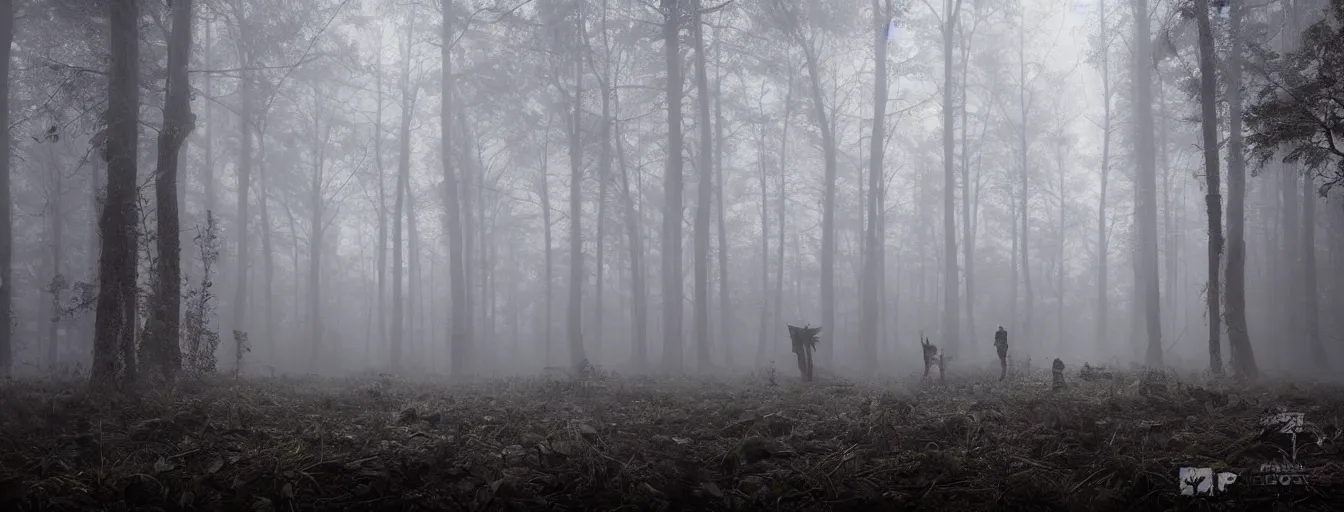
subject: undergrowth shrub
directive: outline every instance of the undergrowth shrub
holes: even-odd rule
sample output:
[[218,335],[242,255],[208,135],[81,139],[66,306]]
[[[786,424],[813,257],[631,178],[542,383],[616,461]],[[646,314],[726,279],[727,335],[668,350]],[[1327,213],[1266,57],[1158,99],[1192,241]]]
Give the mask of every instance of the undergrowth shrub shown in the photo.
[[210,324],[216,313],[214,299],[212,276],[220,255],[217,222],[212,212],[207,211],[206,225],[203,230],[199,228],[194,240],[202,266],[202,274],[198,282],[188,285],[185,296],[186,306],[182,327],[183,374],[193,377],[198,377],[215,372],[217,368],[216,351],[221,341],[217,332]]

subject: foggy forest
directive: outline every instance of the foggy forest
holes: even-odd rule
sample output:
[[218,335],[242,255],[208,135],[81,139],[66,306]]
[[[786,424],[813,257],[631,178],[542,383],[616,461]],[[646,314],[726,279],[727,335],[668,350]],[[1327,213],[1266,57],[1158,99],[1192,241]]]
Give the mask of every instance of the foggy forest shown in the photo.
[[1344,328],[1344,148],[1344,0],[0,0],[0,123],[9,129],[0,154],[0,453],[0,501],[31,510],[93,510],[111,504],[162,509],[530,510],[559,508],[864,510],[886,506],[970,510],[1041,506],[1083,511],[1188,505],[1184,466],[1224,464],[1261,470],[1278,442],[1257,415],[1297,413],[1291,455],[1293,484],[1272,493],[1247,482],[1191,488],[1199,500],[1344,502],[1340,454]]

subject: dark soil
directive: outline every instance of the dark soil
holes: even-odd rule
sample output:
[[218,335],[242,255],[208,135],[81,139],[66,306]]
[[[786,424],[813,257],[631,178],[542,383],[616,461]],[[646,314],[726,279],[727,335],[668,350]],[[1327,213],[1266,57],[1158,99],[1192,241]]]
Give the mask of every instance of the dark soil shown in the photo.
[[[597,375],[524,378],[466,384],[414,381],[385,376],[326,380],[316,378],[190,382],[128,396],[90,396],[81,383],[15,382],[0,384],[0,510],[894,510],[1317,510],[1344,509],[1344,461],[1340,448],[1344,395],[1336,387],[1283,385],[1241,389],[1228,384],[1189,384],[1167,374],[1108,374],[1088,382],[1070,374],[1070,388],[1052,393],[1048,374],[1001,383],[993,376],[947,383],[853,383],[824,378],[812,383],[764,376],[701,380]],[[1297,457],[1310,483],[1292,487],[1252,487],[1249,473],[1292,454],[1291,440],[1259,420],[1280,408],[1305,414],[1307,424],[1297,439]],[[1209,467],[1242,475],[1227,493],[1209,497],[1179,496],[1177,474],[1181,466]]]

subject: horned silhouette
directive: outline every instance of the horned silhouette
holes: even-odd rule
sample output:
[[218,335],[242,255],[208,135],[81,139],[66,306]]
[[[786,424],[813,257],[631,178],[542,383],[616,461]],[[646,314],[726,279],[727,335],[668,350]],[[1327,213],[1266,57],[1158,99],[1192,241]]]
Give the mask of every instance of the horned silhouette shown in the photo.
[[793,351],[796,355],[799,369],[804,381],[811,381],[813,377],[813,360],[812,353],[819,342],[819,337],[822,327],[810,327],[810,323],[802,327],[788,325]]

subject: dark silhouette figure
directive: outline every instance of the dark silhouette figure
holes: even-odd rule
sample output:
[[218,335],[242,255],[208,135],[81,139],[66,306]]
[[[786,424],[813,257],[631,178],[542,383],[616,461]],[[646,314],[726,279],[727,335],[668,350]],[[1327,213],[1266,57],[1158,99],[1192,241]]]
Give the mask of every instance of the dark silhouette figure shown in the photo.
[[1006,363],[1008,347],[1007,331],[1000,325],[995,335],[994,345],[1001,363],[1001,381],[1006,378]]
[[1057,358],[1053,360],[1052,369],[1052,390],[1057,391],[1064,389],[1066,386],[1064,379],[1064,372],[1065,366],[1061,359]]
[[788,325],[793,351],[796,355],[799,369],[804,381],[813,381],[813,359],[812,354],[819,341],[819,334],[823,328],[819,327],[813,328],[807,325],[800,327]]
[[930,368],[934,363],[939,363],[940,375],[942,371],[942,366],[938,358],[938,350],[937,346],[933,344],[926,338],[922,338],[921,342],[923,351],[924,371],[924,377],[928,376]]

